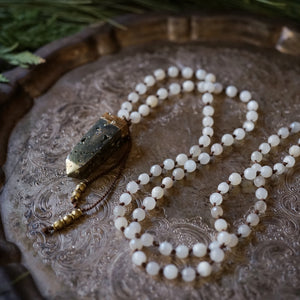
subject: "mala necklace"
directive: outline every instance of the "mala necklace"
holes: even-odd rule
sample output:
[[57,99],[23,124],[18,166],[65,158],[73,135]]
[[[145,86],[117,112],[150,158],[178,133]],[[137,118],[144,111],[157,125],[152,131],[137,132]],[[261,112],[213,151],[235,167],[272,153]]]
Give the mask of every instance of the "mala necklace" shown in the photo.
[[[155,276],[159,274],[170,280],[180,277],[186,282],[194,281],[198,277],[208,277],[212,272],[214,263],[220,263],[224,261],[226,252],[237,245],[241,239],[248,237],[260,220],[260,216],[265,213],[267,206],[266,202],[268,194],[265,184],[266,180],[275,175],[282,175],[287,169],[295,167],[295,158],[300,157],[300,138],[297,145],[292,145],[288,150],[289,154],[285,156],[283,160],[271,166],[263,165],[263,157],[279,145],[282,140],[287,138],[292,134],[300,132],[300,122],[292,122],[289,127],[281,127],[277,133],[269,136],[266,142],[260,144],[259,149],[253,152],[250,157],[251,165],[241,172],[234,172],[229,176],[227,181],[221,182],[217,187],[216,191],[209,196],[209,201],[211,205],[211,216],[214,220],[215,238],[208,246],[202,242],[198,242],[191,247],[184,245],[173,245],[167,241],[159,242],[155,240],[153,235],[143,231],[142,224],[147,215],[151,219],[151,211],[157,206],[164,195],[165,191],[197,169],[197,165],[204,166],[211,162],[214,156],[218,156],[222,154],[224,147],[229,147],[236,141],[244,140],[246,134],[254,129],[258,116],[258,103],[252,99],[251,93],[246,90],[239,92],[235,86],[227,86],[224,93],[231,98],[239,98],[247,107],[246,119],[241,128],[236,128],[232,134],[228,133],[222,136],[220,143],[211,144],[211,139],[214,135],[213,124],[214,109],[212,105],[214,99],[213,94],[222,94],[223,88],[221,83],[216,82],[216,76],[199,68],[195,73],[192,68],[186,67],[181,70],[173,66],[166,71],[159,69],[155,70],[153,74],[145,77],[144,82],[136,85],[135,92],[128,94],[128,100],[122,104],[117,116],[106,114],[97,122],[72,150],[66,160],[66,168],[68,176],[85,179],[77,185],[72,195],[71,200],[75,209],[70,213],[44,229],[45,234],[63,229],[88,211],[95,207],[112,192],[123,170],[128,155],[130,144],[130,125],[139,123],[142,117],[149,115],[152,109],[162,102],[183,92],[189,93],[197,89],[202,95],[203,108],[202,133],[197,144],[190,147],[189,154],[179,153],[174,160],[170,158],[164,160],[162,164],[153,165],[148,173],[143,173],[139,175],[137,180],[128,182],[125,192],[121,194],[118,205],[114,208],[113,213],[115,217],[114,225],[130,241],[129,245],[132,251],[132,260],[133,264],[144,268],[149,275]],[[256,188],[255,195],[256,201],[243,222],[234,232],[228,232],[229,223],[225,219],[222,207],[223,197],[233,188],[241,184],[243,180],[252,181]],[[93,170],[100,166],[114,154],[119,155],[121,163],[118,174],[111,184],[107,191],[96,203],[81,209],[78,201],[88,185],[104,174],[92,175]],[[169,264],[162,266],[156,262],[147,259],[147,255],[142,249],[155,246],[161,255],[175,257],[184,260],[195,258],[199,259],[197,266],[184,267],[180,270],[175,264]],[[134,197],[141,187],[149,184],[152,178],[162,176],[161,184],[152,188],[150,194],[141,201],[142,205],[130,210]],[[167,76],[171,79],[177,78],[181,74],[184,80],[182,85],[176,82],[170,83],[168,88],[159,88],[155,95],[145,96],[148,90],[153,88],[157,82],[166,80]],[[136,112],[132,110],[141,97],[146,98],[146,103],[139,106]],[[128,150],[122,156],[118,152],[122,147]]]

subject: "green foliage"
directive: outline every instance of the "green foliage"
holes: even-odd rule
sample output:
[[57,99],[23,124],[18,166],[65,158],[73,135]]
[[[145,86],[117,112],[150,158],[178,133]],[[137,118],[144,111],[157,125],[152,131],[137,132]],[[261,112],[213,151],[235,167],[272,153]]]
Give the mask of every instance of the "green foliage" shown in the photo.
[[0,83],[8,83],[9,81],[4,75],[0,74]]

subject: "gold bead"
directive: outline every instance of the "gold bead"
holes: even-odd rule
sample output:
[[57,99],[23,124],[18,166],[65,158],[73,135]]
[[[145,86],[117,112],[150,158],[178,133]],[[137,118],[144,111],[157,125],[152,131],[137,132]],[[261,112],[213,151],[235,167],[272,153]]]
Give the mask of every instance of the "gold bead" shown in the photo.
[[81,192],[76,190],[74,190],[71,196],[71,197],[75,197],[79,199],[81,195]]
[[57,220],[57,221],[53,223],[53,229],[55,230],[59,230],[63,228],[64,227],[64,223],[63,220],[59,219],[61,220]]
[[71,224],[73,222],[73,218],[69,215],[65,215],[63,218],[64,223],[67,225]]
[[73,213],[71,213],[74,218],[75,219],[79,218],[82,214],[82,211],[80,209],[76,209],[71,212]]
[[76,190],[79,191],[84,192],[86,188],[86,184],[84,182],[80,182],[76,187]]

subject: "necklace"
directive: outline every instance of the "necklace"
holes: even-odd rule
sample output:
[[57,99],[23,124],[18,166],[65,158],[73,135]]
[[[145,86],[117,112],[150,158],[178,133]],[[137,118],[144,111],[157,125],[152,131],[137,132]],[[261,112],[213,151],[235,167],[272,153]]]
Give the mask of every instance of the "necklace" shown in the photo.
[[[178,154],[175,160],[169,158],[164,160],[162,164],[153,165],[148,173],[143,173],[139,175],[137,180],[128,182],[125,192],[120,196],[118,205],[114,208],[115,226],[130,241],[129,245],[132,250],[132,263],[143,268],[150,275],[155,276],[162,273],[165,278],[171,280],[180,276],[184,282],[194,281],[197,277],[207,277],[212,273],[214,264],[221,263],[225,258],[225,253],[237,245],[240,239],[248,237],[255,226],[259,223],[261,215],[266,211],[268,192],[265,186],[266,179],[271,178],[273,174],[280,175],[295,165],[295,158],[300,156],[300,138],[297,145],[292,145],[289,149],[289,154],[284,157],[283,161],[270,166],[261,164],[264,156],[279,145],[282,139],[288,138],[291,134],[300,132],[300,122],[294,122],[288,127],[281,127],[277,133],[272,135],[251,154],[251,165],[242,172],[234,172],[229,176],[227,181],[222,182],[217,186],[217,190],[209,196],[212,216],[216,233],[215,238],[208,246],[201,242],[197,243],[190,248],[185,245],[173,245],[167,241],[159,242],[155,240],[154,236],[142,229],[143,222],[164,196],[166,190],[171,188],[176,182],[184,179],[188,174],[196,171],[198,163],[201,167],[213,161],[213,157],[221,155],[225,146],[229,147],[236,141],[243,140],[246,134],[254,130],[258,115],[258,103],[252,99],[251,93],[246,90],[239,92],[235,86],[228,86],[225,90],[226,95],[231,98],[239,98],[247,107],[246,119],[241,128],[236,128],[232,134],[227,133],[222,136],[220,143],[211,144],[211,139],[214,134],[213,128],[214,121],[213,94],[220,94],[223,90],[222,84],[216,82],[216,76],[200,68],[194,73],[193,69],[186,67],[181,70],[173,66],[166,71],[161,69],[155,70],[153,75],[149,75],[144,78],[144,82],[136,85],[135,92],[128,94],[128,100],[122,104],[117,116],[106,114],[96,123],[74,148],[66,160],[66,169],[69,176],[85,179],[77,185],[72,195],[71,200],[75,208],[71,214],[66,215],[45,229],[46,233],[60,230],[71,224],[83,214],[95,207],[111,192],[120,176],[126,161],[128,150],[121,156],[118,151],[123,148],[128,149],[130,142],[130,135],[129,128],[131,124],[137,124],[155,108],[158,104],[183,92],[189,93],[196,90],[202,94],[201,99],[204,105],[202,112],[204,116],[202,121],[203,129],[197,145],[190,146],[189,155],[182,153]],[[256,189],[255,194],[256,202],[242,224],[238,226],[236,232],[229,233],[228,228],[229,224],[226,220],[221,205],[225,196],[230,193],[231,189],[241,184],[243,180],[252,181]],[[116,153],[120,158],[120,171],[104,196],[92,205],[83,209],[79,208],[79,198],[89,184],[103,174],[91,175],[92,171]],[[196,267],[189,266],[180,269],[172,263],[161,266],[156,262],[148,259],[144,250],[150,247],[156,247],[161,255],[176,258],[185,261],[196,257],[199,261]],[[140,188],[149,184],[154,177],[162,177],[161,184],[152,188],[150,195],[144,198],[140,207],[133,208],[133,201]],[[156,95],[146,96],[148,90],[153,89],[156,83],[165,81],[167,77],[174,80],[181,74],[184,80],[181,86],[178,82],[170,83],[168,89],[162,87],[157,90]],[[139,102],[140,98],[146,98],[146,102],[138,107],[138,111],[133,111],[133,107]]]

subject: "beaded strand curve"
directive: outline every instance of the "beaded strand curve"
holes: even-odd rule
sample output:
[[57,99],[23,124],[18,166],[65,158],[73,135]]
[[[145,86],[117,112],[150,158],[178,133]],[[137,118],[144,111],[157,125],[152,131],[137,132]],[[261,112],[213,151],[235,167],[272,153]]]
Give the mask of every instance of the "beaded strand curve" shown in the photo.
[[[190,147],[189,154],[181,153],[177,155],[175,160],[168,158],[164,160],[162,164],[153,165],[148,173],[141,173],[136,181],[130,181],[126,187],[126,191],[119,197],[119,204],[114,209],[115,227],[124,233],[125,237],[130,240],[129,245],[133,252],[132,261],[135,265],[144,267],[148,274],[154,276],[160,273],[167,279],[175,279],[180,275],[184,282],[194,281],[197,276],[206,277],[212,273],[212,263],[220,263],[224,260],[226,252],[237,245],[240,239],[247,237],[260,220],[260,216],[266,211],[268,193],[265,187],[265,181],[274,174],[279,175],[283,174],[287,168],[292,168],[295,164],[295,158],[300,157],[300,138],[297,145],[289,147],[289,154],[280,162],[270,166],[261,164],[264,155],[270,152],[271,148],[277,147],[282,139],[286,138],[292,133],[298,133],[300,129],[300,122],[293,122],[289,128],[285,127],[279,128],[278,133],[270,136],[267,141],[261,144],[258,150],[251,154],[252,165],[240,173],[236,172],[229,175],[228,180],[219,184],[216,191],[209,196],[209,200],[212,206],[210,215],[215,219],[214,226],[216,233],[216,238],[207,246],[203,243],[199,242],[189,248],[185,245],[179,245],[175,248],[172,244],[166,241],[160,243],[154,240],[154,236],[146,232],[142,232],[141,222],[145,219],[147,213],[154,209],[159,201],[164,195],[166,189],[171,189],[175,182],[180,180],[197,169],[197,163],[203,166],[208,164],[214,156],[218,156],[222,154],[224,147],[229,147],[236,141],[243,140],[248,132],[252,131],[258,118],[258,103],[252,99],[251,93],[245,90],[238,93],[238,89],[234,86],[228,86],[225,90],[226,95],[231,98],[238,97],[247,107],[246,119],[241,128],[236,128],[232,133],[227,133],[223,135],[220,142],[211,145],[211,139],[214,134],[213,127],[214,121],[213,94],[220,94],[223,90],[222,84],[216,82],[216,76],[199,68],[195,73],[189,66],[180,70],[173,66],[166,71],[159,69],[154,71],[153,75],[149,75],[144,78],[144,83],[137,84],[134,92],[130,93],[127,101],[122,104],[118,116],[137,124],[159,104],[159,99],[163,102],[171,96],[179,95],[181,91],[189,93],[197,89],[202,95],[203,108],[202,133],[197,144]],[[233,187],[241,184],[242,180],[252,181],[257,188],[255,192],[256,202],[242,224],[237,229],[235,234],[227,231],[229,223],[225,220],[222,207],[223,198]],[[173,264],[161,266],[156,262],[147,260],[147,256],[142,249],[155,245],[163,256],[175,255],[181,259],[196,257],[202,260],[196,267],[185,267],[179,272],[178,267]],[[151,178],[160,176],[166,173],[172,173],[162,179],[161,184],[152,188],[151,194],[143,199],[142,206],[134,209],[132,213],[132,220],[129,224],[127,216],[131,214],[127,208],[140,188],[150,183]],[[181,86],[177,83],[171,83],[168,88],[158,88],[156,95],[149,95],[146,99],[146,103],[139,106],[137,111],[133,111],[133,106],[137,104],[141,95],[146,95],[148,88],[153,87],[159,81],[169,78],[177,78],[180,73],[185,80]],[[197,84],[193,80],[194,76],[198,80]],[[203,151],[210,146],[210,151]]]

